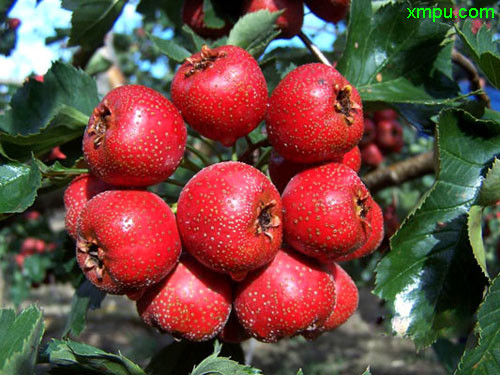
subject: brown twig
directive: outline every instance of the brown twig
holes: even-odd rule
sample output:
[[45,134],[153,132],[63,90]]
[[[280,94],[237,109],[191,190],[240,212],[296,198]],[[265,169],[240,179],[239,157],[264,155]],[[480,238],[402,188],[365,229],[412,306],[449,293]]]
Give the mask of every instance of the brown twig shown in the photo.
[[301,31],[298,34],[299,37],[310,51],[315,55],[320,62],[329,66],[333,66],[332,65],[320,49]]
[[469,81],[471,82],[473,92],[474,91],[481,90],[481,93],[477,94],[478,99],[479,99],[485,103],[486,107],[491,108],[491,104],[489,96],[485,93],[481,84],[481,79],[477,70],[473,63],[465,56],[455,49],[452,49],[452,61],[463,69],[467,73]]
[[361,178],[369,190],[373,193],[388,187],[399,185],[403,183],[423,176],[429,174],[434,173],[434,153],[429,151],[394,164],[384,168],[380,168],[368,173]]

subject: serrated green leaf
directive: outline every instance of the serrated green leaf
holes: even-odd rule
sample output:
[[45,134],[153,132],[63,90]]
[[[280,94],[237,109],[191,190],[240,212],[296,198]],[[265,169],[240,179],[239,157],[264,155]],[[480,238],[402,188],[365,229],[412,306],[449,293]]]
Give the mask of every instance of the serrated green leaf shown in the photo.
[[8,309],[0,310],[0,375],[23,374],[33,374],[37,357],[37,352],[44,330],[44,325],[41,311],[33,305],[24,310],[16,317],[14,311]]
[[434,185],[421,200],[420,204],[407,218],[396,235],[391,240],[391,251],[381,261],[377,269],[375,293],[386,300],[394,315],[392,323],[394,331],[412,338],[418,348],[429,346],[443,333],[467,326],[480,300],[486,280],[473,256],[467,232],[467,214],[472,206],[477,203],[484,172],[491,164],[493,155],[500,153],[500,129],[496,123],[478,120],[462,110],[446,110],[440,115],[437,130],[437,138],[439,158],[439,171]]
[[165,55],[170,59],[181,64],[186,58],[191,57],[192,53],[172,40],[168,40],[159,38],[148,33],[148,36],[159,49]]
[[481,205],[486,206],[495,204],[500,201],[500,160],[497,158],[495,158],[492,167],[489,169],[484,181],[481,189],[480,200]]
[[32,205],[37,195],[37,191],[41,184],[41,175],[37,166],[33,161],[29,164],[24,164],[13,161],[0,162],[0,213],[15,213],[22,212]]
[[70,313],[67,320],[66,325],[63,331],[63,338],[71,334],[77,336],[83,331],[85,327],[88,310],[93,310],[100,307],[101,302],[105,299],[106,294],[96,288],[86,279],[75,292],[72,301]]
[[482,214],[483,208],[478,205],[473,205],[470,209],[467,223],[469,240],[472,248],[473,254],[478,264],[483,272],[485,276],[489,278],[489,276],[486,265],[486,258],[484,246],[482,236]]
[[88,345],[68,340],[57,340],[53,339],[49,344],[43,354],[52,365],[64,369],[69,373],[73,373],[77,371],[88,370],[99,374],[128,375],[147,375],[139,366],[123,356],[108,353],[98,348]]
[[215,5],[212,0],[204,0],[203,5],[203,11],[204,15],[203,22],[208,28],[220,28],[224,27],[225,23],[224,19],[219,16],[216,11]]
[[[459,95],[459,88],[450,76],[452,63],[450,58],[452,46],[448,38],[449,26],[440,22],[434,22],[429,18],[407,19],[408,11],[402,2],[386,2],[373,14],[371,0],[352,0],[345,50],[336,67],[362,94],[363,102],[384,102],[393,105],[429,106],[432,116],[437,115],[441,109],[449,100]],[[416,116],[419,112],[419,108],[412,108],[413,116],[408,118],[415,126],[433,128],[433,123],[429,121],[430,116]]]
[[91,0],[74,2],[65,0],[63,4],[64,7],[73,11],[71,22],[72,26],[68,46],[81,46],[86,50],[94,50],[103,44],[104,37],[108,31],[112,28],[114,23],[121,13],[123,8],[128,0]]
[[500,373],[500,276],[497,276],[493,281],[483,302],[478,310],[479,344],[473,349],[465,352],[455,373],[457,375],[496,375]]
[[474,36],[471,30],[472,20],[466,20],[463,24],[461,29],[456,25],[456,29],[469,53],[474,60],[485,74],[488,79],[495,87],[500,88],[500,42],[496,39],[494,30],[489,30],[486,26],[482,26]]
[[[282,12],[270,12],[267,10],[260,10],[256,12],[249,13],[240,18],[231,31],[228,38],[227,44],[238,46],[249,51],[251,49],[255,54],[262,53],[265,48],[262,44],[268,43],[272,40],[270,35],[275,34],[275,22]],[[258,57],[258,55],[253,54],[254,57]]]
[[275,30],[264,34],[253,42],[247,47],[247,51],[255,58],[258,59],[264,52],[269,44],[280,34],[280,30]]

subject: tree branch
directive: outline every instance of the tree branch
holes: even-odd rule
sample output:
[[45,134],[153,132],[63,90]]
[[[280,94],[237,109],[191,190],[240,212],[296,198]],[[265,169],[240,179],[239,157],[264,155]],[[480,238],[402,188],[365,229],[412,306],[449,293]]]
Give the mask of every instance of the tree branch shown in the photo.
[[368,173],[361,178],[369,190],[373,193],[388,187],[399,185],[403,183],[423,176],[429,174],[434,173],[434,153],[429,151],[394,164],[384,168],[380,168]]
[[315,55],[320,62],[329,66],[333,66],[332,65],[320,49],[301,31],[298,34],[299,37],[310,51]]
[[491,108],[490,97],[485,93],[481,84],[481,79],[477,70],[473,63],[466,57],[454,48],[452,51],[452,61],[463,69],[467,73],[469,81],[471,82],[473,92],[474,91],[481,90],[482,92],[476,96],[485,104],[487,108]]

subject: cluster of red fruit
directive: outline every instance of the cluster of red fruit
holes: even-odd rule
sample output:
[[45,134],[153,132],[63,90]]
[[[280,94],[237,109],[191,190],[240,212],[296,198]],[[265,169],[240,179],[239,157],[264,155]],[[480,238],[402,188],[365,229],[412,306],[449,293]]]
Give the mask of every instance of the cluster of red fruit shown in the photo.
[[54,251],[56,248],[56,244],[51,242],[52,243],[47,243],[43,240],[38,238],[32,237],[28,237],[23,240],[19,253],[15,255],[15,262],[19,268],[23,268],[25,259],[35,254],[41,254]]
[[[299,334],[312,338],[343,323],[357,308],[358,294],[353,281],[336,262],[357,258],[375,251],[383,237],[382,212],[358,176],[360,157],[356,146],[363,135],[363,114],[359,94],[334,67],[321,64],[303,65],[289,73],[268,98],[266,80],[255,59],[243,49],[231,45],[210,49],[205,46],[202,51],[188,58],[175,74],[171,89],[173,104],[154,90],[136,85],[119,87],[107,94],[93,112],[84,135],[83,152],[91,173],[76,178],[65,192],[67,230],[77,240],[77,260],[88,279],[101,290],[116,294],[126,294],[137,302],[138,313],[146,323],[174,336],[196,341],[206,340],[217,336],[226,341],[240,341],[251,336],[268,343]],[[202,169],[184,187],[179,197],[176,217],[163,199],[143,188],[162,182],[175,171],[183,156],[186,140],[186,122],[203,136],[230,146],[257,127],[265,118],[268,137],[274,149],[290,163],[300,164],[302,170],[287,183],[282,195],[262,172],[250,165],[233,161],[221,162]]]
[[361,153],[363,164],[374,167],[378,167],[383,161],[385,156],[394,153],[399,153],[404,145],[403,130],[398,120],[398,114],[393,110],[387,109],[375,112],[370,116],[366,116],[364,120],[364,133],[360,145]]
[[208,27],[205,21],[204,6],[204,0],[185,0],[183,5],[182,14],[183,22],[188,25],[199,35],[205,38],[216,39],[228,35],[233,25],[231,18],[237,18],[242,15],[262,10],[267,10],[271,12],[283,11],[276,21],[276,25],[281,32],[279,38],[290,39],[299,33],[302,27],[304,15],[304,3],[317,16],[328,22],[336,23],[345,17],[351,0],[247,0],[235,1],[230,4],[226,2],[215,0],[213,3],[223,5],[229,14],[225,21],[223,26],[219,28]]

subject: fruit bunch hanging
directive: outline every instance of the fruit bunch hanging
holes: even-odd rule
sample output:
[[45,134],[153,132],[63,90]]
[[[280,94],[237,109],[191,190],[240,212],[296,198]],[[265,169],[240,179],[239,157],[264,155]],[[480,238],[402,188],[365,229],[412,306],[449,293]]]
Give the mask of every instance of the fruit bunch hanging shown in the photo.
[[[364,124],[362,105],[357,90],[333,67],[321,64],[302,65],[289,73],[279,84],[269,98],[265,79],[256,60],[246,50],[233,46],[223,46],[211,49],[205,45],[200,52],[186,59],[175,75],[171,86],[172,102],[150,88],[134,85],[115,88],[104,97],[91,116],[83,140],[83,151],[90,173],[77,177],[65,191],[66,228],[75,241],[78,264],[90,282],[106,293],[126,295],[136,301],[138,312],[144,322],[176,337],[194,341],[203,341],[218,336],[224,341],[238,342],[250,337],[269,343],[300,334],[311,339],[344,323],[357,308],[358,292],[353,281],[337,262],[358,258],[375,251],[384,236],[382,212],[357,174],[361,161],[358,145],[363,135]],[[272,150],[269,165],[270,179],[250,162],[222,161],[203,168],[184,185],[176,203],[176,213],[157,195],[145,189],[170,177],[182,161],[187,141],[186,123],[204,137],[228,147],[257,128],[263,120]]]

